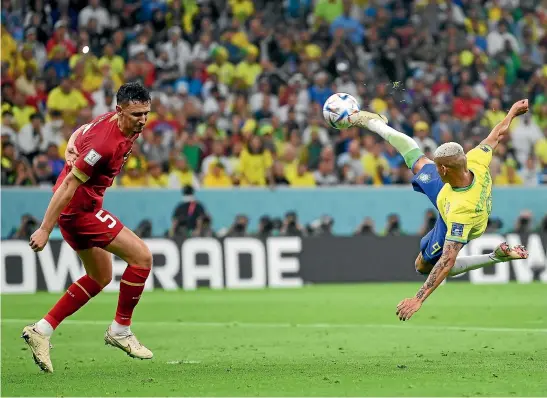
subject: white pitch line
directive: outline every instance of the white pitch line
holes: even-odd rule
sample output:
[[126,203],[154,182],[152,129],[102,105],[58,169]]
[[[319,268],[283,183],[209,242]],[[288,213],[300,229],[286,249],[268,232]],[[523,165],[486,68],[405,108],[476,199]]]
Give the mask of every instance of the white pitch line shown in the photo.
[[[186,322],[164,321],[137,321],[136,325],[191,327],[218,327],[263,328],[299,328],[322,329],[341,329],[345,328],[362,329],[373,329],[375,328],[417,330],[448,330],[459,331],[482,332],[517,333],[547,333],[547,329],[543,328],[514,328],[492,327],[460,326],[437,325],[387,324],[345,324],[323,323],[302,324],[280,323],[258,323],[236,322]],[[109,320],[102,321],[92,320],[70,320],[63,321],[63,324],[74,325],[107,325],[112,322]],[[1,319],[0,323],[15,323],[23,325],[37,321],[30,319]]]

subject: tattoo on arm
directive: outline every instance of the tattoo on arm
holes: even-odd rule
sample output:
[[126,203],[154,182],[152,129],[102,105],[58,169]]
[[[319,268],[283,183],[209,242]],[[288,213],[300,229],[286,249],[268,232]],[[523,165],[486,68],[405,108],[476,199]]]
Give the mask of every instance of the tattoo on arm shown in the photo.
[[464,245],[453,241],[447,241],[443,248],[443,253],[437,264],[432,269],[426,281],[415,296],[422,301],[426,299],[446,277],[453,266],[458,253]]

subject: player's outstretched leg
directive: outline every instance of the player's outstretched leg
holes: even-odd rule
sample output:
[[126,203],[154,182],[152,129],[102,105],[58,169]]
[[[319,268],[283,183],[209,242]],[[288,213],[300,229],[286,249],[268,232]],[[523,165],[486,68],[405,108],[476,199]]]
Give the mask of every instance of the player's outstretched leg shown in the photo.
[[76,312],[82,307],[93,297],[100,293],[104,287],[110,283],[112,276],[112,272],[111,255],[98,247],[80,251],[79,250],[78,254],[82,261],[86,270],[87,274],[71,285],[66,292],[46,315],[39,321],[33,324],[26,326],[23,330],[22,337],[31,349],[35,363],[45,372],[53,372],[53,368],[50,356],[50,339],[54,331],[64,319]]
[[466,256],[458,257],[454,265],[450,271],[448,276],[455,276],[472,270],[481,268],[498,263],[528,258],[528,251],[523,245],[509,246],[506,241],[498,245],[493,252],[489,254],[470,256]]
[[121,258],[129,264],[122,276],[120,283],[120,293],[115,318],[105,333],[104,339],[106,344],[119,348],[133,358],[150,359],[154,356],[151,351],[140,343],[130,329],[132,314],[141,297],[152,266],[152,254],[144,242],[130,230],[125,227],[105,249]]
[[[403,157],[407,166],[416,174],[421,169],[422,163],[416,167],[417,161],[425,155],[423,153],[419,148],[417,143],[410,137],[405,134],[398,131],[387,125],[387,119],[383,116],[365,111],[360,111],[352,120],[354,126],[364,127],[378,134],[396,149]],[[431,159],[426,162],[432,163]]]

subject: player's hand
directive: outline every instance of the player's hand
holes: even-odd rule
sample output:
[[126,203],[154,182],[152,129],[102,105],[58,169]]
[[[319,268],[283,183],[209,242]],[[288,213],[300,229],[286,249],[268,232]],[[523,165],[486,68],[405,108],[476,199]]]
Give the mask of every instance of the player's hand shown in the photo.
[[401,321],[405,321],[411,318],[412,315],[420,309],[422,302],[418,298],[414,297],[412,298],[408,298],[403,300],[398,304],[396,313]]
[[524,99],[518,101],[513,104],[510,110],[510,111],[514,116],[518,116],[528,112],[529,108],[528,99]]
[[44,229],[40,228],[34,232],[30,238],[29,246],[31,247],[33,251],[37,252],[42,251],[45,246],[48,242],[50,233]]
[[72,168],[79,154],[74,144],[69,144],[66,149],[65,152],[65,159],[68,166]]

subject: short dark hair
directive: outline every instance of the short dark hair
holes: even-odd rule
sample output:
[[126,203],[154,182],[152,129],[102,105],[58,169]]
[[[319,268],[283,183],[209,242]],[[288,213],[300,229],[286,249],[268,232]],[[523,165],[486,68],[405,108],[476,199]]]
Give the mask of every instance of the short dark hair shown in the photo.
[[144,86],[137,82],[130,82],[122,85],[119,89],[116,96],[116,100],[118,105],[127,104],[131,102],[144,103],[150,102],[151,98],[148,90]]
[[34,113],[30,116],[30,120],[38,119],[43,122],[44,122],[44,118],[42,114],[38,112],[35,113]]

